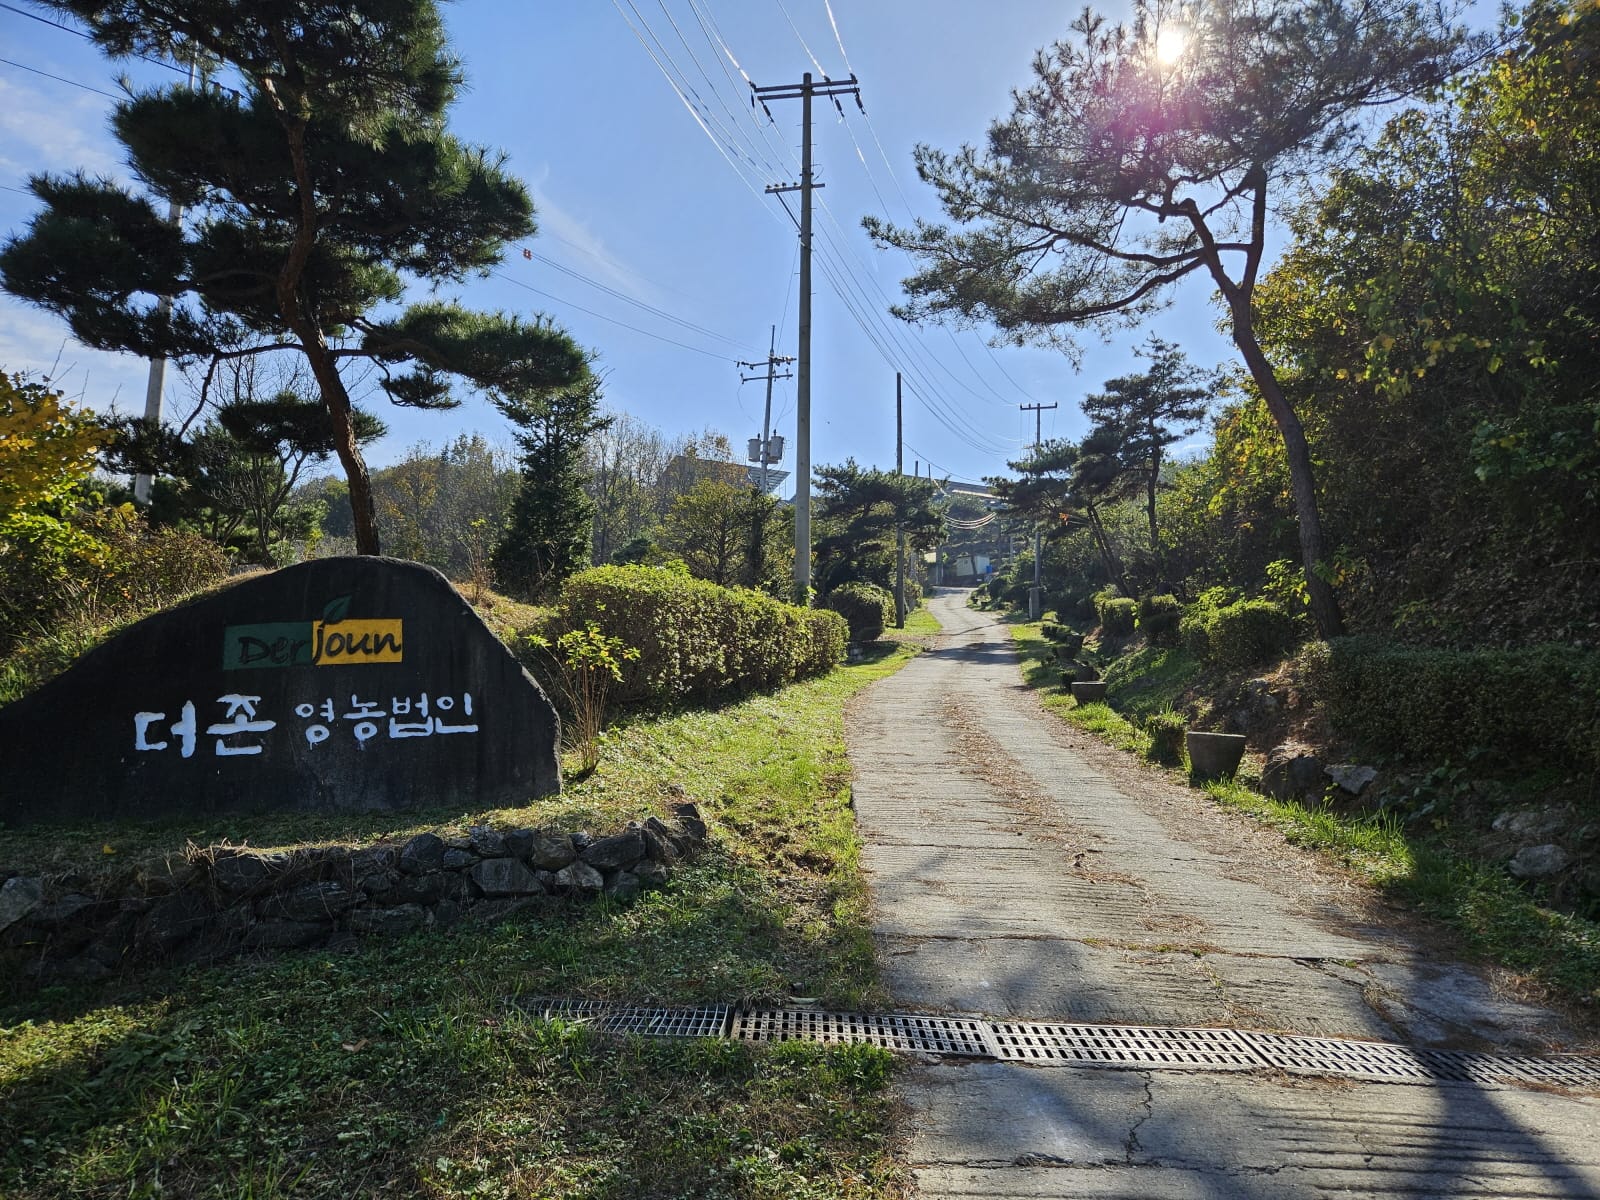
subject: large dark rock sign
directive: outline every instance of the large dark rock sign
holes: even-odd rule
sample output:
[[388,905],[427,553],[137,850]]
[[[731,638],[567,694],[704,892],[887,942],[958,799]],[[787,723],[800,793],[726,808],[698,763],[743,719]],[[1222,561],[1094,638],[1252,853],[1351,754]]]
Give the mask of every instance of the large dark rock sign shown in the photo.
[[546,696],[446,579],[431,568],[385,557],[322,559],[250,579],[132,626],[38,691],[0,710],[0,823],[13,824],[271,810],[377,810],[429,805],[506,806],[560,790],[558,719]]

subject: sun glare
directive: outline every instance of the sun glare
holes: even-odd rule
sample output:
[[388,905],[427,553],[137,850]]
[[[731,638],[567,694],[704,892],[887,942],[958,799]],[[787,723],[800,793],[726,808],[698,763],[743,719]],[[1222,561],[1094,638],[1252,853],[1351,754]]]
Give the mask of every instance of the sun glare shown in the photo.
[[1155,47],[1156,60],[1163,66],[1172,66],[1181,58],[1187,46],[1188,38],[1185,30],[1177,26],[1168,26],[1161,29],[1157,35]]

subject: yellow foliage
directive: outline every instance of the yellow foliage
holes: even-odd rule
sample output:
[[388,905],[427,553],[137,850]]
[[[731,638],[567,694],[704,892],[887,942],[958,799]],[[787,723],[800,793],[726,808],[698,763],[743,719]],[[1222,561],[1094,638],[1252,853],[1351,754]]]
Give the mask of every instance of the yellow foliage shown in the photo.
[[44,386],[0,371],[0,521],[27,509],[59,499],[83,481],[94,465],[95,453],[108,436],[89,413],[66,404],[60,395]]

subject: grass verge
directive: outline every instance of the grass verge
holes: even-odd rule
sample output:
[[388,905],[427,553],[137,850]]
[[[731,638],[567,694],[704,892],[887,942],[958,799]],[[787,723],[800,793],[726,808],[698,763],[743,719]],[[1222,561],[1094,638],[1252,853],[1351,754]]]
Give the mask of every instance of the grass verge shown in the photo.
[[388,941],[180,971],[151,971],[111,984],[11,997],[0,1006],[0,1194],[19,1200],[57,1196],[894,1197],[908,1186],[890,1151],[889,1055],[872,1047],[750,1046],[603,1040],[581,1026],[523,1018],[504,1001],[519,994],[563,994],[665,1004],[736,1000],[862,1006],[880,1001],[848,793],[842,710],[848,697],[910,659],[914,646],[889,640],[866,661],[786,690],[713,710],[634,718],[608,733],[602,767],[553,803],[486,812],[410,814],[390,825],[376,817],[254,818],[152,828],[0,833],[0,863],[21,864],[37,853],[65,870],[87,860],[119,871],[147,867],[191,840],[277,845],[400,837],[443,818],[468,821],[610,825],[662,808],[675,784],[697,800],[713,825],[716,847],[664,889],[629,903],[550,909],[494,927],[469,925]]
[[[1443,922],[1460,938],[1464,953],[1518,972],[1558,1001],[1590,1009],[1600,1004],[1600,924],[1543,907],[1501,869],[1466,855],[1444,838],[1410,828],[1393,814],[1343,814],[1326,807],[1267,798],[1242,778],[1204,783],[1204,790],[1215,801],[1278,828],[1289,841],[1318,852],[1346,867],[1381,891]],[[1151,738],[1139,725],[1106,703],[1078,704],[1059,688],[1059,672],[1040,660],[1048,646],[1037,623],[1013,622],[1012,635],[1023,658],[1023,677],[1030,687],[1052,690],[1043,699],[1044,707],[1120,749],[1147,756]],[[1132,693],[1146,700],[1134,715],[1156,710],[1148,699],[1168,691],[1187,669],[1171,651],[1146,651],[1117,660],[1103,672],[1113,686],[1137,684]]]

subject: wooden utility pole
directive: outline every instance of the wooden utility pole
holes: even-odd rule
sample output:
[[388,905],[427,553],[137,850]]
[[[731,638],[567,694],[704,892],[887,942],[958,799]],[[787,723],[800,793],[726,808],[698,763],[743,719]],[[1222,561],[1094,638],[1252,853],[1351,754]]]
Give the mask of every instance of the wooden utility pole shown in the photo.
[[770,453],[771,434],[770,429],[773,382],[777,379],[793,378],[792,374],[776,375],[775,370],[777,366],[793,363],[795,359],[791,356],[775,356],[775,326],[771,326],[769,354],[764,362],[739,360],[736,365],[742,368],[756,369],[763,366],[766,375],[741,376],[741,382],[751,382],[764,378],[766,383],[764,415],[759,447],[760,489],[764,495],[768,489],[768,466],[779,459]]
[[[1041,538],[1039,525],[1036,520],[1033,536],[1033,568],[1034,576],[1029,595],[1029,619],[1036,622],[1042,618],[1041,565]],[[1042,439],[1042,411],[1056,409],[1059,405],[1054,403],[1049,405],[1018,405],[1022,411],[1034,411],[1036,416],[1036,434],[1034,446],[1034,457],[1039,456]]]
[[797,603],[808,603],[811,574],[810,487],[810,430],[812,191],[821,185],[813,182],[812,141],[812,103],[814,96],[832,97],[837,108],[839,95],[852,95],[861,106],[859,88],[854,74],[846,81],[816,80],[806,72],[800,84],[757,87],[752,81],[753,102],[758,100],[771,119],[767,100],[802,99],[802,149],[801,178],[797,184],[772,185],[764,189],[769,193],[800,191],[801,204],[799,232],[801,246],[798,321],[796,424],[796,506],[794,583]]
[[[906,536],[902,519],[897,525],[897,561],[895,598],[896,606],[896,628],[903,629],[905,625],[906,613],[905,587],[906,581]],[[901,373],[897,371],[896,376],[896,468],[897,476],[903,476],[903,426],[902,381]]]

